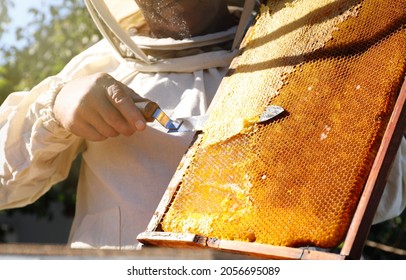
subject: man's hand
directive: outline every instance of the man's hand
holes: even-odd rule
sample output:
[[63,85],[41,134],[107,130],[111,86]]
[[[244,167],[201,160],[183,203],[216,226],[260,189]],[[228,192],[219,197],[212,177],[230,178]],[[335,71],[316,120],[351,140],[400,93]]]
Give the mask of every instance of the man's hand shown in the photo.
[[142,114],[133,103],[145,100],[128,87],[107,74],[101,73],[74,80],[66,84],[61,90],[56,98],[53,110],[56,118],[65,129],[80,137],[84,138],[91,141],[101,141],[107,138],[121,135],[130,136],[137,131],[143,131],[146,126],[145,120]]

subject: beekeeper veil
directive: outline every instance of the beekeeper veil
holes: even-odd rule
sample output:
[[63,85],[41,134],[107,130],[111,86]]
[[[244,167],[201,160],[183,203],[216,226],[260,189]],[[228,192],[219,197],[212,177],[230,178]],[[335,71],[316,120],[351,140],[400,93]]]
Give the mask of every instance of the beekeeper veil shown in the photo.
[[232,48],[228,50],[223,50],[230,53],[230,57],[234,56],[238,51],[238,47],[250,22],[253,18],[253,13],[257,0],[236,1],[244,3],[238,26],[226,31],[219,32],[209,39],[205,36],[198,36],[190,39],[178,40],[168,38],[161,40],[159,46],[156,46],[156,40],[152,40],[144,36],[134,36],[145,22],[142,13],[134,0],[84,0],[89,12],[101,34],[108,40],[117,54],[122,58],[135,61],[139,63],[148,65],[160,63],[160,59],[156,57],[146,54],[146,49],[157,48],[161,49],[177,47],[179,49],[185,49],[198,46],[203,47],[209,45],[217,44],[228,41],[233,40]]

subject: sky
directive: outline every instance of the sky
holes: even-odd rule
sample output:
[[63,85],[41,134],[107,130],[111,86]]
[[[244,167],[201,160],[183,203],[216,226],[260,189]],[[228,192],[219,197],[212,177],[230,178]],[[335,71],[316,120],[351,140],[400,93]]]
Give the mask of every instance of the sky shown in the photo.
[[44,9],[44,11],[47,11],[50,4],[60,3],[63,0],[13,0],[14,7],[9,9],[9,15],[11,19],[11,23],[8,27],[8,32],[4,34],[1,40],[1,44],[9,46],[11,45],[18,46],[19,44],[16,40],[14,34],[15,29],[19,27],[23,27],[32,19],[32,15],[27,11],[31,8]]

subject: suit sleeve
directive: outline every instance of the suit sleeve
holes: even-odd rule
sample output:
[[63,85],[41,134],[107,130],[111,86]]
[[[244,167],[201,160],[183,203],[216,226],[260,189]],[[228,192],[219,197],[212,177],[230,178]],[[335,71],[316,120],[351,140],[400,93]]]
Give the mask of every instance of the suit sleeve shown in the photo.
[[49,77],[30,91],[11,93],[0,108],[0,209],[5,209],[25,206],[35,201],[49,190],[51,186],[67,177],[72,162],[83,147],[83,141],[61,127],[55,119],[52,111],[53,103],[56,95],[64,84],[60,77]]

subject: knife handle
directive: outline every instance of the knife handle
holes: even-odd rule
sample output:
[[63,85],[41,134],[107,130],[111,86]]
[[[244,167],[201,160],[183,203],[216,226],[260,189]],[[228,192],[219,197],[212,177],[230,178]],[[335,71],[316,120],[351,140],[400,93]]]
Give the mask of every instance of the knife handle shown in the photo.
[[152,122],[154,121],[154,117],[153,116],[156,110],[159,109],[159,105],[156,103],[152,101],[148,100],[148,101],[135,102],[135,106],[140,110],[144,117],[147,122]]

